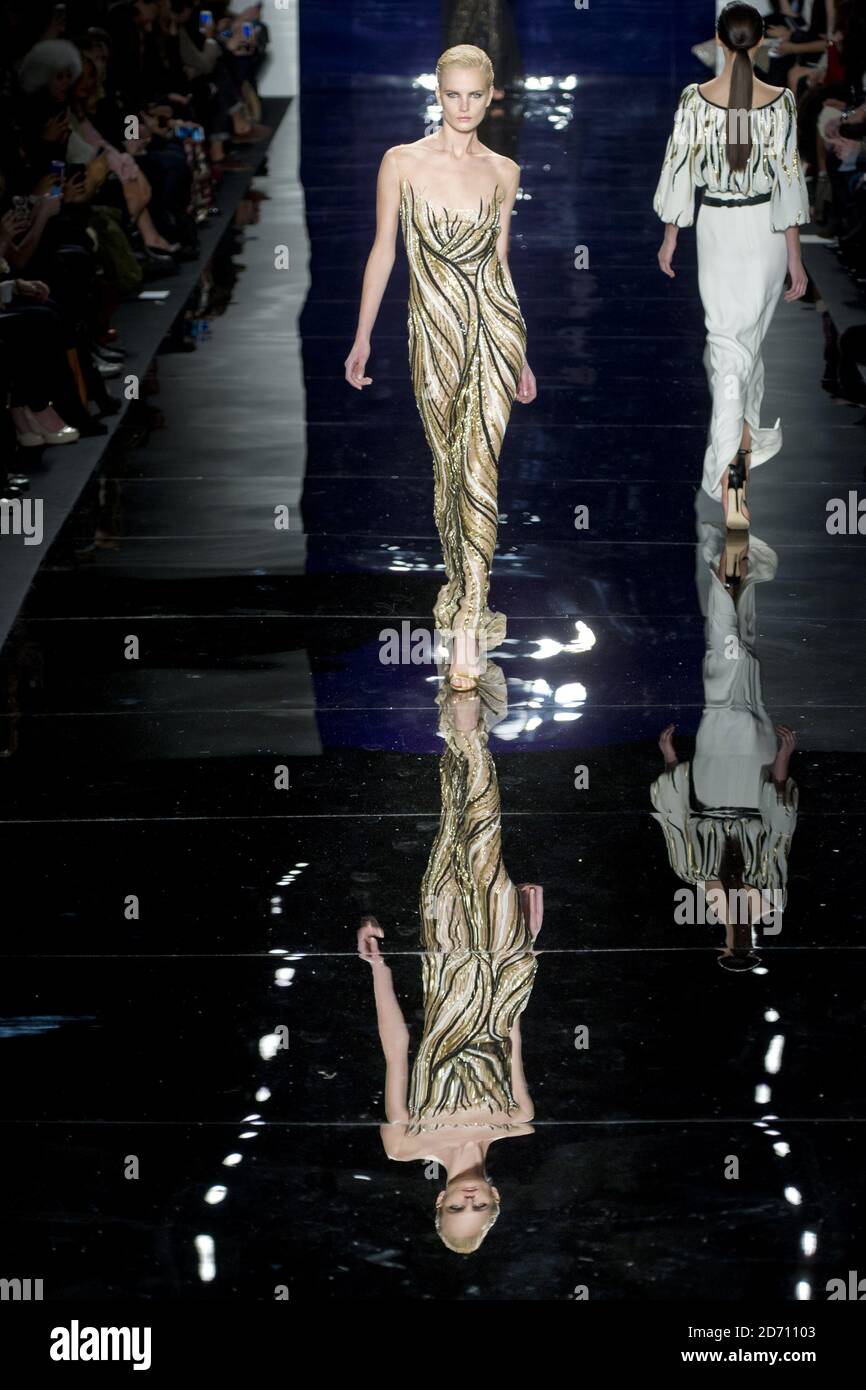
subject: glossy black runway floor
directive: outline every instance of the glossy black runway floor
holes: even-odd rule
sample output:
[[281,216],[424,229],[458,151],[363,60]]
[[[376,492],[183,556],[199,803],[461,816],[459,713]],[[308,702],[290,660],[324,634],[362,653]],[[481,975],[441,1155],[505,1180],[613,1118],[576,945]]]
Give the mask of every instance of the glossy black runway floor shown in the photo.
[[[389,1161],[382,1148],[384,1070],[369,970],[354,947],[361,912],[379,918],[410,1033],[420,1029],[419,887],[441,813],[436,665],[382,662],[383,633],[428,631],[443,567],[432,515],[432,471],[407,372],[405,262],[400,254],[373,338],[372,388],[358,395],[343,380],[371,227],[383,117],[375,92],[304,97],[301,185],[291,178],[299,127],[291,111],[272,146],[261,223],[249,229],[231,304],[194,355],[160,358],[160,390],[130,419],[101,482],[42,568],[8,657],[15,671],[1,761],[8,904],[2,991],[2,1142],[9,1164],[5,1270],[44,1278],[46,1298],[271,1299],[278,1284],[302,1300],[569,1300],[580,1286],[594,1299],[820,1300],[862,1253],[864,811],[864,538],[826,534],[826,503],[862,483],[861,418],[821,394],[823,328],[814,308],[781,304],[766,344],[766,421],[782,416],[785,450],[752,480],[753,533],[779,560],[775,576],[755,587],[761,687],[771,719],[795,729],[799,818],[790,850],[784,929],[757,942],[759,968],[739,975],[717,968],[724,930],[675,920],[676,879],[650,805],[661,728],[675,721],[679,756],[689,756],[702,713],[707,538],[722,514],[697,493],[709,411],[692,234],[681,236],[677,280],[666,282],[654,261],[661,230],[650,206],[676,90],[647,80],[625,111],[614,80],[532,93],[484,138],[522,163],[510,259],[540,393],[531,407],[515,405],[500,464],[500,527],[490,604],[508,614],[508,639],[494,657],[507,683],[508,707],[489,735],[502,798],[503,856],[513,880],[545,886],[537,976],[523,1020],[523,1055],[536,1132],[490,1152],[503,1212],[476,1256],[463,1260],[445,1249],[432,1226],[435,1174]],[[426,95],[387,95],[395,127],[422,126]],[[290,246],[290,270],[274,271],[274,245]],[[647,133],[616,161],[635,119]],[[589,246],[590,269],[573,269],[575,245]],[[346,130],[352,130],[352,158],[333,159]],[[288,507],[289,530],[274,528],[276,507]],[[589,529],[575,529],[576,507],[589,507]]]

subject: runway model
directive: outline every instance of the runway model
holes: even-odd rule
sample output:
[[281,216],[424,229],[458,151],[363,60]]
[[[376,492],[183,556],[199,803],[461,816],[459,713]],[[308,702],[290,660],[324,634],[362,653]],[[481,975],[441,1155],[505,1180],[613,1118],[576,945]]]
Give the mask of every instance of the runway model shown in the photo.
[[505,715],[505,681],[501,668],[490,662],[476,692],[456,693],[444,684],[440,690],[440,730],[447,742],[439,764],[442,804],[439,828],[421,886],[420,905],[424,1011],[422,1031],[410,1079],[408,1069],[409,1036],[387,964],[378,947],[384,934],[375,917],[363,918],[357,947],[372,969],[380,1036],[386,1061],[385,1104],[387,1122],[380,1131],[385,1152],[396,1161],[438,1162],[447,1172],[447,1184],[436,1198],[435,1223],[441,1239],[452,1250],[466,1255],[477,1249],[500,1213],[500,1195],[487,1176],[486,1159],[490,1143],[533,1133],[534,1110],[523,1072],[520,1016],[528,1004],[537,965],[534,943],[542,926],[542,887],[512,882],[502,861],[500,800],[495,767],[487,746],[489,729]]
[[475,133],[492,99],[492,68],[486,53],[472,45],[462,45],[445,51],[437,64],[437,96],[442,108],[442,126],[435,134],[388,150],[381,161],[377,187],[377,232],[365,271],[356,339],[345,364],[347,381],[358,390],[372,382],[364,373],[370,350],[370,337],[395,258],[396,225],[400,220],[410,269],[408,319],[409,355],[413,389],[434,464],[434,512],[443,551],[446,579],[433,610],[437,629],[451,644],[450,682],[455,689],[472,690],[484,668],[484,654],[505,639],[505,616],[488,609],[489,574],[496,542],[498,459],[513,400],[528,404],[536,395],[536,382],[526,360],[526,330],[507,263],[509,224],[519,182],[519,165],[481,144]]
[[683,883],[702,886],[707,902],[726,929],[726,947],[718,961],[727,969],[751,969],[759,962],[752,948],[752,933],[762,921],[773,936],[780,931],[787,899],[788,857],[797,819],[798,789],[788,772],[797,737],[787,725],[773,726],[764,704],[756,641],[755,585],[773,580],[778,562],[776,553],[755,535],[724,536],[706,525],[699,564],[699,588],[706,593],[706,647],[703,665],[704,705],[692,761],[679,761],[673,744],[674,724],[663,729],[658,740],[666,768],[651,786],[652,814],[663,830],[671,868]]
[[699,286],[707,332],[704,360],[712,398],[712,412],[701,485],[710,496],[721,501],[729,529],[748,529],[749,515],[746,497],[749,470],[771,459],[783,444],[779,419],[773,429],[759,426],[765,376],[760,352],[788,272],[791,283],[783,298],[791,302],[804,294],[807,282],[801,259],[798,227],[809,220],[808,198],[797,150],[797,110],[792,91],[770,87],[754,77],[753,64],[762,43],[762,16],[751,5],[730,3],[720,12],[716,36],[725,53],[724,71],[702,86],[694,82],[683,90],[654,198],[654,210],[666,225],[657,261],[670,278],[679,228],[694,223],[695,187],[705,188],[696,227]]

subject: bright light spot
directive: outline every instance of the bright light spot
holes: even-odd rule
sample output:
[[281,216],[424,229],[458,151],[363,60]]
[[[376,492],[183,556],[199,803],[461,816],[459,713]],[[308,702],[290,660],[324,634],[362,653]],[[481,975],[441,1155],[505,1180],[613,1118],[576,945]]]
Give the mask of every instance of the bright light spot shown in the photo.
[[765,1021],[770,1022],[778,1021],[780,1016],[777,1010],[770,1008],[765,1011],[764,1016]]
[[555,703],[565,705],[582,704],[586,702],[587,695],[585,686],[580,683],[570,683],[557,688],[554,695]]
[[581,713],[556,712],[553,717],[553,722],[570,722],[578,720],[582,717]]
[[216,1271],[214,1254],[215,1250],[213,1238],[209,1235],[202,1234],[195,1237],[194,1244],[198,1257],[198,1276],[202,1282],[211,1282],[215,1277]]
[[794,1206],[799,1206],[802,1202],[802,1196],[798,1189],[792,1186],[789,1186],[784,1189],[784,1194],[787,1201]]
[[796,1287],[796,1297],[797,1301],[809,1301],[811,1298],[811,1285],[805,1281],[799,1281]]
[[771,1092],[770,1087],[765,1084],[760,1084],[756,1086],[754,1099],[756,1104],[764,1104],[768,1103],[771,1097]]
[[223,1201],[227,1194],[227,1188],[223,1185],[217,1184],[208,1189],[204,1197],[205,1202],[211,1205],[215,1205]]
[[263,1086],[258,1089],[255,1094],[255,1098],[257,1102],[261,1103],[268,1100],[271,1096],[271,1093],[269,1088]]
[[557,655],[563,650],[563,645],[551,638],[543,638],[535,640],[536,651],[530,653],[530,659],[539,660],[545,660]]
[[801,1238],[801,1249],[805,1255],[810,1256],[814,1254],[817,1248],[817,1234],[812,1231],[803,1231]]
[[786,1141],[781,1141],[773,1144],[773,1151],[778,1156],[786,1156],[790,1154],[790,1146]]
[[231,1153],[223,1159],[223,1166],[233,1167],[238,1165],[242,1160],[242,1155],[239,1153]]
[[579,652],[591,650],[595,645],[597,640],[593,631],[583,622],[579,620],[575,622],[575,627],[577,635],[573,641],[568,644],[568,650],[572,652]]
[[534,716],[526,721],[525,727],[526,731],[532,731],[543,723],[541,718],[537,716]]
[[281,1036],[275,1033],[264,1035],[259,1039],[258,1048],[260,1056],[265,1060],[271,1060],[282,1047],[282,1040]]
[[764,1059],[765,1070],[770,1074],[778,1073],[780,1069],[785,1039],[783,1035],[775,1035],[771,1040]]

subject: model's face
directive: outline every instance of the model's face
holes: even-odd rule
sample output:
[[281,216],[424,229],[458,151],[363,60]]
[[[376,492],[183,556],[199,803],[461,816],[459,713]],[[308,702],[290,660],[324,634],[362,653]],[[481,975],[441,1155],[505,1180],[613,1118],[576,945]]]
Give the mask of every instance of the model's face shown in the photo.
[[497,1190],[484,1180],[463,1180],[459,1178],[448,1184],[444,1192],[439,1194],[436,1204],[440,1211],[440,1225],[442,1233],[451,1238],[470,1238],[477,1235],[489,1221],[493,1206],[499,1199]]
[[443,70],[437,90],[443,114],[443,121],[455,130],[468,132],[476,128],[483,119],[492,98],[492,88],[485,88],[481,68],[463,69],[450,67]]

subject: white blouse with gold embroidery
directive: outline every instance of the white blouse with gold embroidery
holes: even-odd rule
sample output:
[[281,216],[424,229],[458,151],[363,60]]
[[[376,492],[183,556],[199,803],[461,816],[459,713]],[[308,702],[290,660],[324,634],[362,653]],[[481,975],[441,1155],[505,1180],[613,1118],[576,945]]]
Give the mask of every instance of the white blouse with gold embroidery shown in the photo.
[[731,172],[725,154],[729,109],[711,103],[701,95],[695,82],[682,91],[653,202],[654,210],[663,222],[681,226],[693,225],[695,212],[695,188],[702,187],[714,195],[735,198],[771,193],[771,225],[774,232],[809,222],[809,202],[797,148],[797,108],[793,93],[786,88],[770,103],[743,113],[743,124],[751,139],[751,149],[745,169]]

